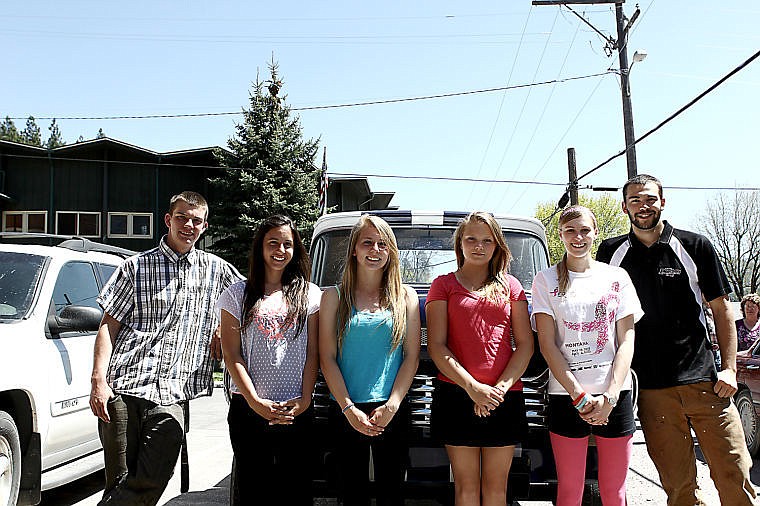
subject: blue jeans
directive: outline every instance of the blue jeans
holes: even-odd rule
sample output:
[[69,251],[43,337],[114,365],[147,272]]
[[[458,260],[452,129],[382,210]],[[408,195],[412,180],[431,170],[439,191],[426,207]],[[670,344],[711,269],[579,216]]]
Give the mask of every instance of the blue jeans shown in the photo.
[[99,434],[104,450],[106,482],[103,498],[98,505],[140,505],[151,506],[157,504],[173,473],[184,436],[183,411],[181,404],[162,406],[146,400],[126,395],[118,395],[107,402],[110,424],[99,420]]

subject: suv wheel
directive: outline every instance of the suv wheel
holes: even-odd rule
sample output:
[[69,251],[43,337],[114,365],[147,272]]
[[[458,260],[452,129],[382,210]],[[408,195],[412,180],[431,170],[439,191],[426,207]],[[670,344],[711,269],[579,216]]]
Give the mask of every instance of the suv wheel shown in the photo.
[[744,389],[736,394],[735,399],[735,403],[740,416],[741,423],[744,431],[747,447],[752,456],[756,455],[760,446],[760,422],[756,414],[751,394],[748,390]]
[[18,495],[20,483],[21,471],[21,461],[20,442],[16,425],[12,417],[4,411],[0,411],[0,504],[5,505],[15,505]]

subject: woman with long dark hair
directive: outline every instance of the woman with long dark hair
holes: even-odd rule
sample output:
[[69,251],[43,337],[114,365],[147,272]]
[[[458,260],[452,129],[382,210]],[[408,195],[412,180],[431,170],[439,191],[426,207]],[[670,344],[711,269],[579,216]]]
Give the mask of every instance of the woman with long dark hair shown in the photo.
[[312,417],[310,405],[318,368],[318,315],[321,292],[318,287],[310,282],[310,260],[292,219],[282,215],[274,215],[264,220],[254,234],[249,260],[248,279],[234,284],[223,293],[216,306],[221,310],[221,335],[225,364],[232,380],[228,424],[237,472],[237,491],[241,504],[311,504],[308,449]]

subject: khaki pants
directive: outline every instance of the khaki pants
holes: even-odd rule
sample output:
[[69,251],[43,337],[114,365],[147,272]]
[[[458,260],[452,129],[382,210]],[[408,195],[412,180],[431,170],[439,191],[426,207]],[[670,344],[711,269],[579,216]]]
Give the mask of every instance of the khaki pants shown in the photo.
[[711,381],[660,389],[641,389],[638,401],[639,417],[646,440],[648,452],[658,471],[662,485],[668,497],[668,506],[682,506],[707,505],[700,497],[697,480],[695,451],[690,429],[693,429],[709,467],[722,504],[726,506],[754,505],[756,494],[749,475],[752,461],[747,449],[737,409],[729,399],[719,397],[714,393]]

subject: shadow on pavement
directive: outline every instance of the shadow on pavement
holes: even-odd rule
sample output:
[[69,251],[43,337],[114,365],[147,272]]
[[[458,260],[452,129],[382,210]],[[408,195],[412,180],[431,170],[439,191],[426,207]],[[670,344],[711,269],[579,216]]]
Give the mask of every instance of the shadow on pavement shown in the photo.
[[45,506],[68,506],[88,498],[96,494],[101,497],[105,480],[104,471],[99,471],[62,486],[55,489],[42,492],[40,505]]
[[172,506],[183,505],[229,505],[229,491],[230,477],[228,474],[226,477],[211,488],[201,491],[190,491],[175,497],[163,504]]

